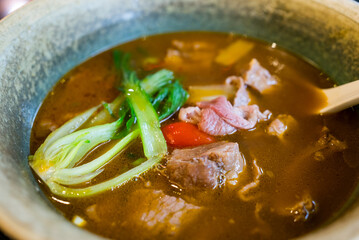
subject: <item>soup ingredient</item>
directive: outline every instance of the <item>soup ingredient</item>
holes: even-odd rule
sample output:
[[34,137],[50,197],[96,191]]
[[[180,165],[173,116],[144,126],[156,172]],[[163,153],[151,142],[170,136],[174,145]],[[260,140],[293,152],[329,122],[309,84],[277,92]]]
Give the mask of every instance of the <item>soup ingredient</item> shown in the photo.
[[195,146],[212,143],[216,140],[211,136],[205,133],[200,131],[195,125],[189,123],[181,122],[177,122],[165,126],[161,129],[167,142],[171,147],[179,148]]
[[251,201],[258,199],[259,195],[261,194],[260,189],[259,187],[263,180],[264,176],[265,176],[262,168],[258,166],[257,161],[258,160],[253,160],[252,172],[253,180],[253,181],[249,183],[244,186],[238,191],[238,195],[241,200],[246,202]]
[[145,92],[141,88],[139,84],[140,81],[137,77],[136,73],[129,69],[129,54],[120,55],[121,53],[115,50],[114,54],[115,60],[115,64],[117,71],[121,72],[123,76],[123,82],[126,99],[131,109],[134,113],[137,119],[142,141],[143,143],[144,153],[147,158],[159,157],[160,158],[164,156],[167,152],[167,146],[164,138],[162,133],[160,129],[160,124],[157,113],[148,98]]
[[[98,123],[105,123],[109,120],[107,114],[108,109],[104,109],[95,114],[100,109],[100,105],[90,109],[70,120],[50,134],[45,141],[36,152],[34,156],[30,156],[30,165],[41,178],[46,181],[56,172],[58,172],[65,168],[70,168],[80,161],[83,156],[95,146],[114,137],[118,129],[122,124],[123,118],[119,118],[115,123],[88,128],[72,133],[88,122],[91,122],[87,125],[92,126]],[[141,84],[148,94],[153,94],[173,79],[173,73],[167,70],[161,70],[154,74],[146,77]],[[65,179],[61,180],[69,183],[68,179],[73,177],[76,183],[87,181],[101,172],[98,172],[87,175],[93,171],[93,169],[86,169],[82,167],[83,171],[79,172],[75,171],[70,171],[74,174],[67,174]],[[122,94],[111,103],[107,105],[111,112],[119,114],[118,112],[124,101]],[[122,115],[124,117],[126,110],[122,108]],[[88,175],[84,179],[79,178],[79,174],[83,176]],[[112,158],[109,156],[106,162]],[[62,174],[59,173],[58,180]],[[86,141],[91,139],[91,142]],[[118,147],[122,145],[119,143]],[[102,161],[101,165],[105,163]]]
[[109,150],[104,154],[88,163],[83,164],[72,168],[68,168],[60,169],[53,173],[51,180],[60,184],[71,185],[83,183],[92,179],[103,171],[102,167],[107,163],[115,156],[119,153],[132,141],[137,138],[139,134],[139,130],[137,129],[126,136],[122,139]]
[[[262,113],[257,105],[254,105],[233,107],[230,102],[226,100],[226,98],[222,96],[208,102],[202,102],[196,103],[201,110],[201,115],[200,121],[196,122],[195,119],[191,119],[190,121],[198,124],[199,129],[204,132],[214,136],[219,136],[231,134],[239,129],[251,129],[260,121],[266,120],[270,117],[271,113],[267,110]],[[186,117],[189,116],[195,116],[196,119],[198,119],[198,114],[194,113],[187,113]],[[185,121],[188,119],[183,117],[183,115],[180,115],[180,120]],[[190,109],[185,109],[187,110],[198,111],[192,108]]]
[[285,209],[287,211],[282,214],[292,217],[294,222],[304,222],[311,218],[317,210],[317,206],[316,203],[310,195],[309,193],[304,193],[300,200],[293,206]]
[[228,99],[232,98],[234,96],[235,92],[235,88],[232,86],[228,84],[224,85],[214,85],[194,86],[190,86],[189,89],[189,96],[190,96],[188,100],[189,103],[194,103],[202,101],[210,101],[220,96],[224,96]]
[[214,189],[226,183],[227,182],[233,184],[237,183],[238,174],[242,171],[245,164],[245,160],[239,150],[238,144],[229,142],[222,141],[193,148],[179,149],[175,149],[172,153],[167,162],[167,170],[170,181],[175,183],[187,191],[202,191],[208,189]]
[[[61,169],[73,167],[84,155],[97,145],[110,139],[115,135],[117,130],[121,125],[124,119],[120,119],[112,123],[97,126],[86,129],[83,129],[57,139],[50,135],[49,137],[49,141],[41,145],[32,158],[30,164],[31,166],[42,179],[45,182],[53,180],[51,179],[56,172]],[[63,181],[72,182],[76,184],[83,181],[87,181],[101,172],[89,172],[88,175],[79,176],[75,174],[71,180],[66,178]],[[54,136],[60,136],[60,132],[64,129],[59,129],[54,132]],[[72,125],[71,121],[67,126]],[[61,182],[59,176],[57,180]]]
[[193,69],[203,68],[207,68],[211,66],[214,57],[216,53],[213,44],[209,43],[205,41],[188,41],[172,40],[171,43],[171,48],[167,49],[167,53],[164,60],[165,66],[175,70],[184,71],[190,71]]
[[256,59],[252,59],[250,63],[250,69],[245,73],[244,78],[245,83],[255,89],[262,93],[266,90],[277,84],[277,81],[265,68],[264,69]]
[[236,132],[236,128],[227,123],[211,109],[210,108],[206,108],[206,109],[201,110],[201,119],[198,123],[198,126],[200,130],[208,134],[215,136],[223,136],[232,134]]
[[154,235],[162,234],[168,237],[174,236],[181,229],[180,227],[186,222],[190,222],[196,219],[203,208],[187,202],[181,198],[165,194],[162,190],[146,189],[139,189],[129,195],[125,208],[130,210],[129,214],[127,214],[126,219],[121,225],[121,227],[132,229],[135,227],[137,229],[142,229],[148,234],[156,234]]
[[224,96],[220,96],[210,101],[197,102],[196,104],[200,109],[200,113],[198,108],[188,107],[180,111],[179,119],[182,121],[190,122],[194,124],[198,124],[199,129],[204,132],[214,136],[222,136],[232,134],[238,130],[246,130],[254,128],[258,122],[268,120],[271,115],[270,111],[266,110],[262,113],[259,109],[258,105],[247,105],[250,101],[249,95],[246,89],[247,84],[261,92],[277,83],[275,79],[267,70],[262,67],[256,59],[252,59],[249,70],[245,73],[244,80],[238,76],[231,76],[225,79],[225,86],[236,86],[238,89],[235,95],[233,106]]
[[171,84],[166,85],[163,89],[160,90],[156,97],[152,102],[153,105],[156,109],[159,114],[159,118],[160,120],[164,120],[169,117],[171,116],[180,109],[182,105],[184,105],[188,98],[188,93],[182,88],[181,84],[177,81],[176,81]]
[[73,217],[72,222],[76,225],[80,227],[84,227],[86,225],[86,221],[82,218],[81,217],[76,215],[76,216]]
[[259,121],[268,119],[271,113],[267,110],[262,113],[259,111],[259,107],[256,105],[252,105],[248,106],[244,105],[243,106],[233,107],[224,97],[220,97],[210,102],[201,102],[197,104],[200,108],[205,109],[210,109],[214,111],[219,117],[232,126],[238,129],[250,129],[254,127]]
[[[210,137],[216,140],[212,143],[186,147],[170,146],[167,142],[168,154],[157,163],[157,159],[148,159],[144,154],[142,140],[138,137],[132,141],[132,134],[140,137],[139,120],[126,99],[123,83],[119,93],[117,88],[123,80],[123,72],[114,68],[113,50],[108,51],[82,64],[63,77],[43,102],[34,123],[31,142],[31,153],[35,152],[48,134],[67,120],[94,106],[98,106],[85,122],[74,129],[72,133],[95,126],[112,123],[124,115],[122,124],[114,138],[101,144],[84,156],[75,166],[61,170],[63,180],[68,179],[65,174],[78,172],[88,164],[94,165],[90,172],[102,171],[96,177],[79,185],[71,185],[55,182],[57,186],[50,189],[45,183],[40,185],[51,202],[71,221],[77,216],[85,220],[83,228],[109,239],[239,239],[292,239],[308,232],[324,223],[337,213],[350,197],[358,181],[357,157],[358,149],[358,116],[349,110],[339,114],[321,116],[315,113],[326,101],[317,89],[331,87],[332,83],[327,80],[327,76],[303,61],[283,51],[274,45],[268,45],[230,34],[189,32],[146,37],[115,48],[132,54],[130,63],[140,79],[139,84],[154,109],[163,128],[182,119],[184,124],[194,121],[196,130],[205,116],[214,117],[216,121],[207,118],[232,134]],[[232,109],[257,105],[262,114],[267,108],[272,114],[265,120],[258,121],[252,129],[237,129],[222,118],[221,114],[214,111],[211,101],[220,97],[230,103]],[[245,74],[253,57],[278,81],[262,93],[245,83]],[[208,85],[233,89],[229,95],[222,93],[209,101],[186,102],[177,115],[176,110],[186,97],[185,89]],[[253,44],[254,48],[230,65],[216,64],[215,59],[219,52],[238,40],[242,39]],[[295,118],[296,124],[282,122],[287,130],[279,137],[268,134],[268,127],[276,119],[281,119],[281,114]],[[241,171],[233,172],[233,178],[229,176],[231,163],[236,165],[236,161],[222,161],[238,151],[240,155],[238,163],[245,165]],[[98,158],[104,159],[104,155],[116,152],[115,146],[127,137],[129,141],[122,150],[101,167]],[[149,94],[148,89],[153,84],[144,84],[144,80],[155,75],[165,79],[158,88]],[[214,96],[211,91],[200,91],[199,97]],[[226,148],[215,145],[221,142],[239,146]],[[95,194],[91,193],[108,186],[110,190]],[[171,164],[173,153],[177,153],[178,159]],[[217,187],[199,187],[198,180],[203,179],[202,185]],[[331,133],[320,132],[324,126]],[[212,149],[201,150],[212,144]],[[169,68],[155,72],[160,67]],[[198,106],[204,102],[210,106]],[[185,187],[185,181],[193,184]],[[79,192],[85,189],[91,194]],[[191,156],[183,155],[186,150]],[[64,189],[67,195],[61,195]],[[347,160],[354,164],[347,165]],[[119,185],[123,180],[127,183]]]
[[234,101],[233,102],[233,106],[235,107],[244,105],[248,105],[250,101],[250,98],[246,88],[248,87],[244,84],[244,82],[243,78],[236,76],[231,76],[226,78],[225,83],[227,85],[235,85],[238,89],[235,95]]
[[[148,96],[140,86],[140,81],[137,77],[135,72],[129,69],[129,55],[114,51],[114,57],[116,70],[123,75],[123,83],[126,101],[122,103],[121,111],[118,113],[122,115],[115,122],[92,127],[80,130],[59,139],[52,144],[47,151],[53,154],[49,156],[43,154],[43,149],[46,145],[42,145],[35,154],[31,165],[54,194],[72,197],[77,197],[95,194],[120,185],[127,181],[151,168],[154,164],[158,163],[167,152],[167,145],[160,129],[160,125],[158,116]],[[136,139],[140,133],[143,144],[144,153],[148,160],[144,163],[119,176],[96,185],[85,188],[69,188],[61,185],[73,185],[86,182],[94,178],[103,171],[102,167],[133,140]],[[161,94],[161,100],[165,100],[164,106],[160,110],[162,119],[167,117],[181,107],[187,97],[186,93],[177,80],[173,85],[162,88],[167,90],[167,94]],[[100,143],[122,135],[117,133],[122,126],[128,111],[125,104],[128,104],[131,111],[131,117],[127,120],[126,127],[122,132],[130,132],[116,144],[107,152],[89,163],[72,168],[82,157]],[[154,84],[158,83],[157,88],[166,80],[161,73],[159,78],[148,77],[144,82],[144,87],[148,86],[149,93],[155,92]],[[137,119],[139,129],[130,130]],[[114,115],[112,109],[106,104],[105,109]],[[156,104],[157,109],[162,104]],[[86,113],[86,117],[90,114]]]
[[220,51],[218,55],[215,59],[216,63],[218,63],[224,65],[231,65],[233,64],[245,55],[251,51],[254,46],[252,42],[244,40],[243,38],[232,43],[224,49]]
[[342,152],[349,147],[347,145],[345,142],[339,140],[331,134],[329,129],[327,127],[323,127],[321,132],[322,134],[318,141],[315,143],[314,148],[315,152],[313,153],[314,157],[315,160],[320,161],[324,160],[327,157],[337,152]]
[[268,134],[275,136],[281,137],[290,129],[297,127],[297,122],[291,115],[285,114],[280,114],[270,123],[267,129]]

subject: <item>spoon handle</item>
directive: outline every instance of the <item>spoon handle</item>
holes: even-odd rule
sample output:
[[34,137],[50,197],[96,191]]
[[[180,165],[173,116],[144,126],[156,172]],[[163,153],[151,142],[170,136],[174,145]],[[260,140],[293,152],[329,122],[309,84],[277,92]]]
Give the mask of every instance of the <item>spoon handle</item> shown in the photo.
[[359,80],[357,80],[352,82],[332,88],[322,90],[327,97],[327,99],[328,105],[320,110],[321,114],[338,112],[354,105],[359,104]]

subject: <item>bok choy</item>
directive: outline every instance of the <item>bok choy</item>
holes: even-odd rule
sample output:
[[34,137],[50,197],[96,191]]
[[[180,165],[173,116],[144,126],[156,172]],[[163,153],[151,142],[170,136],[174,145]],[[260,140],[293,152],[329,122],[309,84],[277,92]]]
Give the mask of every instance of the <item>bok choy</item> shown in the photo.
[[[167,153],[167,146],[160,128],[160,121],[172,115],[184,104],[188,97],[187,93],[182,87],[178,80],[175,80],[171,71],[163,69],[151,75],[146,76],[142,81],[138,78],[136,72],[131,69],[129,55],[118,51],[114,51],[114,63],[118,76],[122,76],[122,93],[111,103],[106,103],[88,110],[69,121],[49,135],[45,141],[30,159],[30,165],[33,169],[54,194],[69,197],[80,197],[92,195],[107,190],[115,188],[121,185],[145,172],[161,161]],[[72,186],[86,183],[102,173],[104,166],[138,137],[140,136],[143,144],[144,154],[147,160],[136,163],[132,169],[104,182],[80,188]],[[85,164],[78,164],[93,148],[112,139],[117,139],[115,144],[106,152],[97,158]]]

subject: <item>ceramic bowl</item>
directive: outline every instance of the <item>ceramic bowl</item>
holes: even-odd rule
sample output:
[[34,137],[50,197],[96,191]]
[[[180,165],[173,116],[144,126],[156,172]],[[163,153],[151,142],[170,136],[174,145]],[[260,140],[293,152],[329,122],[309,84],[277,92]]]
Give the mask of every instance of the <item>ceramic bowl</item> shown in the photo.
[[[72,68],[90,57],[113,46],[143,36],[166,32],[200,30],[238,33],[275,43],[311,61],[340,84],[359,79],[359,3],[348,0],[208,0],[79,0],[35,0],[0,22],[0,228],[10,236],[19,239],[49,239],[53,240],[66,239],[98,239],[99,237],[74,226],[55,210],[40,191],[28,165],[30,131],[36,111],[47,93],[60,77]],[[353,194],[353,204],[348,204],[347,210],[331,223],[303,237],[307,239],[353,239],[359,237],[359,203]]]

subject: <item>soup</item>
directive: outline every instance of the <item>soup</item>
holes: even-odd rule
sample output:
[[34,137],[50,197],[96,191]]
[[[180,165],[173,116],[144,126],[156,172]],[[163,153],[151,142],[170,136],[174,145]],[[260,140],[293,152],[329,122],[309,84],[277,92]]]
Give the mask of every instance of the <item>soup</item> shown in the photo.
[[[358,116],[351,108],[340,113],[322,116],[317,111],[326,105],[326,99],[318,89],[333,87],[333,82],[322,72],[303,60],[277,47],[275,43],[269,44],[232,34],[201,32],[186,32],[150,36],[127,43],[93,57],[66,74],[49,93],[39,110],[32,129],[30,162],[47,197],[64,216],[75,224],[101,236],[117,239],[285,239],[300,236],[333,219],[345,205],[357,185],[358,173]],[[80,149],[84,144],[92,142],[91,151],[85,152],[79,162],[72,162],[59,174],[54,174],[59,184],[53,185],[53,176],[40,175],[44,172],[52,174],[52,166],[40,167],[33,163],[41,149],[50,149],[51,133],[68,121],[82,115],[85,110],[89,116],[77,126],[77,132],[95,126],[104,126],[108,121],[113,123],[120,119],[122,110],[127,126],[110,137],[97,141],[83,139],[87,133],[78,134],[74,139],[73,149]],[[123,88],[122,82],[126,77],[126,56],[122,53],[130,53],[130,64],[140,79],[151,79],[159,71],[166,76],[173,74],[168,88],[161,86],[153,93],[148,91],[140,104],[135,103],[142,96],[128,100],[129,105],[113,108],[115,102],[126,94],[131,95],[133,88]],[[166,154],[146,170],[97,192],[95,187],[139,168],[153,159],[145,143],[152,143],[163,137],[167,141]],[[137,133],[121,151],[112,154],[106,162],[85,176],[69,175],[66,169],[78,168],[100,158],[118,146],[121,141],[133,133]],[[161,136],[155,137],[144,133],[146,126],[138,112],[145,111],[148,103],[154,105],[161,122]],[[66,162],[72,153],[69,149],[59,161]],[[170,106],[177,106],[169,115],[164,114]],[[120,81],[118,68],[121,64],[123,77]],[[141,92],[147,91],[145,85],[139,82]],[[61,145],[58,151],[63,151],[66,145]],[[99,118],[99,114],[106,114],[105,118]],[[162,104],[155,101],[168,100]],[[133,79],[130,71],[127,78]],[[116,54],[121,60],[116,62]]]

